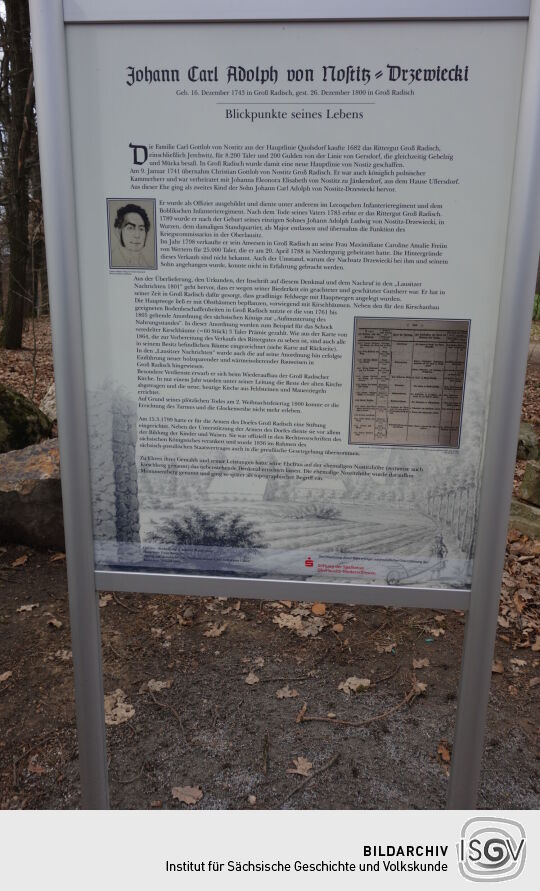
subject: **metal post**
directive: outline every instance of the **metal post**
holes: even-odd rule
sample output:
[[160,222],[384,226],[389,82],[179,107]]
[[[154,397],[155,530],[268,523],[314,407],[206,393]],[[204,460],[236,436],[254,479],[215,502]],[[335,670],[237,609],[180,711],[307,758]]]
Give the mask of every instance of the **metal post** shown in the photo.
[[448,803],[449,808],[475,808],[479,784],[498,612],[499,594],[503,567],[516,447],[526,366],[534,284],[540,239],[540,90],[536,75],[535,61],[540,53],[540,0],[532,0],[524,70],[524,85],[520,112],[499,321],[489,418],[486,439],[485,459],[471,597],[466,629]]
[[83,808],[99,809],[108,808],[108,790],[99,611],[95,587],[89,461],[87,434],[78,268],[63,8],[62,0],[30,0],[33,57],[35,69],[43,195],[59,428],[63,501],[78,735]]

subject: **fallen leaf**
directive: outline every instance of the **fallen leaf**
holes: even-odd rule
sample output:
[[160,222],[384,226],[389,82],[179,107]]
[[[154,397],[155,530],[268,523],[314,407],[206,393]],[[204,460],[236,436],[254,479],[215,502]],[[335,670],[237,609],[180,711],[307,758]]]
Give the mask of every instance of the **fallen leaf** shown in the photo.
[[254,660],[253,665],[258,668],[260,668],[264,667],[265,663],[265,661],[264,657],[259,656],[261,657],[258,657]]
[[435,616],[435,620],[440,623],[444,622],[446,617],[445,616],[444,614],[440,614]]
[[257,800],[256,796],[252,794],[249,794],[247,798],[248,804],[250,804],[252,806],[256,804]]
[[150,807],[153,808],[161,808],[162,806],[162,801],[160,800],[152,800],[150,803]]
[[451,753],[448,741],[443,739],[440,742],[437,749],[437,754],[441,762],[448,764],[451,760]]
[[370,679],[351,676],[339,684],[338,689],[343,691],[347,696],[351,693],[357,693],[365,690],[369,687],[371,683]]
[[326,716],[331,719],[336,718],[336,713],[332,712],[328,712]]
[[72,657],[72,651],[67,649],[62,649],[55,652],[55,656],[62,661],[69,661]]
[[196,804],[203,796],[202,790],[198,787],[185,786],[187,787],[172,787],[172,797],[189,806]]
[[172,679],[164,680],[160,680],[150,679],[148,682],[147,687],[150,692],[159,692],[164,689],[170,689],[173,683]]
[[527,664],[526,660],[521,659],[517,658],[510,658],[510,663],[517,668],[524,667],[527,665]]
[[492,673],[501,674],[504,672],[504,667],[502,661],[498,660],[494,660],[492,664]]
[[497,620],[499,626],[506,629],[509,628],[510,624],[509,620],[503,616],[499,616]]
[[427,688],[427,683],[419,682],[415,680],[413,684],[413,691],[416,696],[422,695],[426,692]]
[[378,653],[393,653],[397,645],[395,642],[387,645],[376,644],[376,649]]
[[300,694],[294,689],[290,689],[287,684],[286,686],[276,691],[276,698],[280,699],[297,697]]
[[34,609],[39,607],[39,603],[34,603],[30,604],[26,604],[21,606],[22,607],[17,608],[16,612],[21,613],[26,612],[30,612]]
[[54,617],[53,617],[48,620],[47,625],[49,625],[58,629],[62,627],[63,627],[63,623],[61,621]]
[[345,623],[350,619],[352,619],[356,621],[355,614],[352,612],[346,612],[341,616],[341,620],[344,624]]
[[518,695],[518,688],[514,685],[509,685],[508,687],[508,691],[510,695],[514,697]]
[[2,674],[0,674],[0,683],[4,682],[9,679],[12,675],[12,671],[7,671]]
[[302,630],[302,620],[300,616],[294,616],[282,612],[277,616],[273,616],[273,622],[277,624],[281,628],[287,628],[291,630],[298,631]]
[[37,775],[41,775],[47,772],[47,768],[40,764],[37,760],[37,756],[35,755],[31,757],[27,766],[29,773]]
[[62,552],[59,552],[54,554],[50,557],[48,562],[51,563],[62,561],[66,560],[66,554]]
[[305,714],[307,710],[307,702],[304,702],[302,707],[296,716],[296,723],[301,723]]
[[537,677],[530,678],[528,686],[532,688],[536,686],[540,683],[540,677],[537,676]]
[[204,636],[210,637],[211,638],[220,637],[224,632],[228,626],[228,622],[224,622],[221,626],[215,624],[210,627],[210,629],[204,632]]
[[111,593],[106,593],[102,595],[101,595],[99,599],[99,607],[102,608],[106,607],[107,604],[112,601],[113,597]]
[[342,623],[337,623],[332,626],[332,631],[333,631],[337,633],[341,633],[344,631],[344,627]]
[[428,629],[429,633],[435,638],[437,638],[440,636],[445,634],[445,630],[442,628],[432,628]]
[[326,605],[323,603],[317,602],[312,605],[311,610],[312,614],[316,616],[321,616],[325,615],[326,611]]
[[127,721],[134,716],[135,710],[133,706],[126,701],[126,694],[119,688],[111,693],[105,695],[104,699],[105,715],[105,723],[110,726],[115,726]]
[[307,777],[313,766],[312,762],[311,762],[302,756],[298,756],[300,757],[293,759],[293,764],[295,765],[295,769],[291,768],[287,770],[287,774],[297,774],[302,776]]
[[12,562],[11,567],[14,568],[25,565],[28,560],[28,554],[25,554],[18,558]]
[[514,598],[518,597],[521,600],[525,601],[529,601],[533,599],[533,594],[525,588],[520,588],[514,593]]
[[414,669],[421,669],[429,666],[429,658],[425,657],[427,658],[414,659],[412,664]]
[[[321,617],[313,617],[303,622],[301,615],[286,614],[282,612],[277,616],[273,616],[273,622],[277,624],[282,628],[286,628],[293,631],[300,637],[313,637],[317,636],[327,623]],[[299,610],[304,614],[305,610]],[[309,615],[309,611],[305,614]]]
[[292,602],[289,600],[282,600],[278,602],[289,609],[292,607]]
[[245,679],[245,683],[249,685],[254,685],[258,683],[259,683],[259,677],[252,671],[250,671],[248,675],[247,675]]

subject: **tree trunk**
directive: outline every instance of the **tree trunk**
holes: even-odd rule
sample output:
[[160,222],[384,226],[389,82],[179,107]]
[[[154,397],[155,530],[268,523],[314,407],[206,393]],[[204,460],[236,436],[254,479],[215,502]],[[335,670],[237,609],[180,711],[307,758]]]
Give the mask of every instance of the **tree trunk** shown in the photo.
[[28,240],[28,175],[26,162],[29,146],[30,120],[33,114],[33,92],[28,0],[5,0],[5,43],[3,50],[8,57],[9,83],[4,88],[8,93],[2,97],[3,122],[6,136],[7,148],[5,163],[4,187],[7,193],[5,215],[10,257],[7,302],[0,342],[8,349],[21,349],[25,301],[30,297],[28,286],[28,261],[29,257]]

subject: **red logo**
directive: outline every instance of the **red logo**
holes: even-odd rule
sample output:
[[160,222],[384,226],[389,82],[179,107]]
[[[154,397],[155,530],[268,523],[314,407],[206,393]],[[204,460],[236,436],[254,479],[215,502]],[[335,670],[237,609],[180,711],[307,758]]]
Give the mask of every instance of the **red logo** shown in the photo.
[[314,566],[314,563],[313,559],[309,556],[305,561],[305,566],[310,568]]

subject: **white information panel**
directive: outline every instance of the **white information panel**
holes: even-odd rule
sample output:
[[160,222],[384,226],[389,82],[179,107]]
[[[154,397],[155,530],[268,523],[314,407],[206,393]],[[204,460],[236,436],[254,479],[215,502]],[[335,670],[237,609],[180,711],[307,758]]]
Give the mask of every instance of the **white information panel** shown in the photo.
[[489,393],[493,366],[527,27],[526,21],[410,22],[377,23],[66,25],[66,33],[90,450],[96,569],[469,589],[471,584]]

